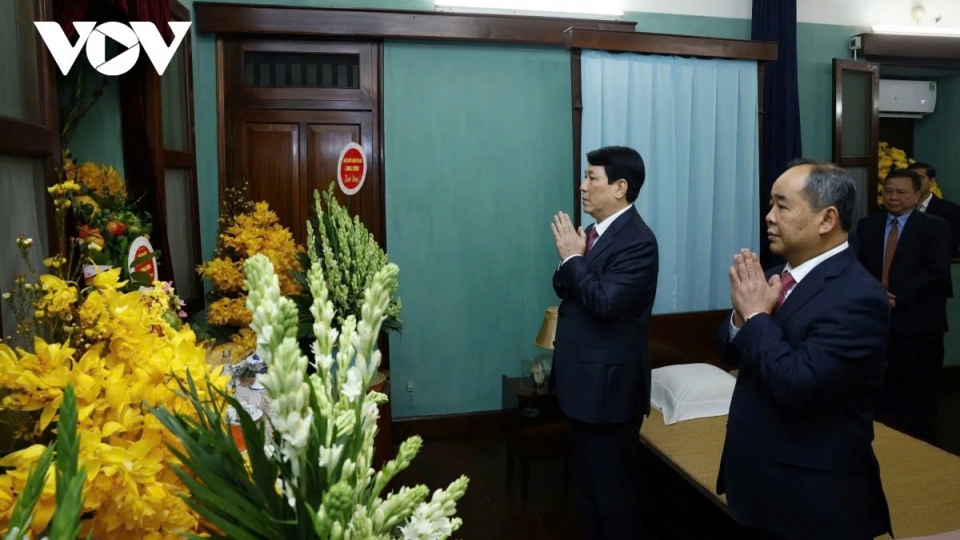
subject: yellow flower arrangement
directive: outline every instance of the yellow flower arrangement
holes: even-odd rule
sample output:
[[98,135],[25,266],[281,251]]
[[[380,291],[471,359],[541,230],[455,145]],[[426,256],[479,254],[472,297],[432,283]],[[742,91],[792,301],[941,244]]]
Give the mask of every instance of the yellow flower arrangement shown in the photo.
[[[0,466],[7,469],[0,477],[0,529],[9,526],[16,500],[24,493],[32,469],[41,461],[46,441],[56,436],[52,429],[62,407],[65,389],[72,384],[76,394],[79,458],[85,469],[82,535],[104,540],[177,538],[202,531],[199,517],[180,496],[188,492],[175,471],[176,454],[166,445],[177,441],[148,410],[157,406],[179,411],[192,411],[177,382],[189,373],[196,381],[198,392],[207,397],[227,385],[219,367],[206,363],[206,350],[198,344],[195,333],[177,319],[174,290],[161,282],[125,293],[120,267],[96,274],[88,285],[78,283],[73,259],[58,253],[45,262],[52,272],[38,276],[36,285],[19,276],[16,291],[4,294],[4,300],[13,301],[19,324],[30,331],[20,332],[21,346],[14,349],[7,343],[0,343],[0,409],[6,415],[27,414],[28,424],[22,443],[31,444],[0,459]],[[39,537],[50,523],[56,504],[56,476],[46,476],[30,528],[33,537]],[[16,241],[25,259],[33,241],[21,238]],[[70,188],[59,183],[50,192],[56,197]],[[33,325],[20,320],[33,316]]]
[[[915,159],[908,157],[904,151],[898,148],[890,146],[888,142],[880,142],[879,146],[878,181],[878,188],[877,198],[878,204],[882,205],[883,201],[883,183],[888,175],[892,170],[905,169],[911,164],[916,163]],[[943,194],[936,182],[932,180],[931,185],[931,192],[937,197],[942,198]]]
[[251,313],[246,307],[247,297],[243,266],[247,259],[256,254],[264,254],[278,270],[279,282],[284,295],[295,295],[301,293],[301,285],[289,273],[301,270],[299,255],[305,251],[302,246],[297,245],[290,230],[279,223],[279,219],[266,202],[249,203],[242,200],[244,189],[235,188],[227,194],[220,222],[221,230],[215,256],[197,269],[200,275],[211,282],[212,287],[206,322],[214,327],[225,329],[234,343],[249,343],[252,349],[255,344],[255,338],[249,330],[244,334],[239,333],[251,324]]
[[111,166],[106,166],[90,162],[85,162],[78,167],[71,159],[64,167],[68,174],[75,174],[77,181],[82,184],[91,192],[100,198],[108,198],[125,199],[127,195],[126,187],[117,170]]
[[[123,268],[125,272],[122,277],[130,282],[129,290],[151,285],[149,276],[137,273],[127,276],[126,270],[130,244],[141,236],[149,237],[152,227],[148,216],[138,212],[130,202],[125,182],[114,167],[90,162],[76,164],[69,150],[64,149],[61,156],[62,164],[60,169],[61,183],[48,189],[54,199],[58,238],[57,250],[61,253],[71,253],[76,246],[90,264]],[[69,208],[77,227],[75,233],[67,232],[65,216]]]

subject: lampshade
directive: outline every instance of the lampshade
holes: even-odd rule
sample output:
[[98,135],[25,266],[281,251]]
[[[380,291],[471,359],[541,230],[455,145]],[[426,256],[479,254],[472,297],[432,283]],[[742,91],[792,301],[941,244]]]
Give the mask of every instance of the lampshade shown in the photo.
[[553,350],[558,316],[558,307],[552,306],[547,308],[542,325],[538,334],[534,341],[535,345],[544,349]]

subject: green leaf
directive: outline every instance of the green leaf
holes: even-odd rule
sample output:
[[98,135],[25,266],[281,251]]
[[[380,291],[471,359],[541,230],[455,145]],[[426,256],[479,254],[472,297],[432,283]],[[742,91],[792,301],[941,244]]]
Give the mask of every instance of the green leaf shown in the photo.
[[56,457],[56,507],[51,523],[50,540],[75,540],[80,532],[80,520],[84,502],[83,491],[86,475],[83,469],[78,469],[79,451],[79,438],[77,434],[77,412],[75,394],[72,383],[65,388],[57,426]]
[[143,263],[152,259],[156,259],[159,255],[161,251],[157,250],[156,251],[150,252],[135,258],[133,262],[128,266],[135,267]]
[[153,284],[152,277],[148,274],[144,272],[138,271],[130,274],[131,281],[138,285],[146,287],[151,287]]
[[[278,540],[282,539],[268,515],[252,507],[249,502],[240,497],[231,497],[231,493],[228,489],[221,494],[220,490],[200,483],[184,471],[178,471],[178,475],[187,487],[191,494],[191,499],[204,511],[198,512],[205,518],[215,524],[217,517],[237,524],[237,531],[242,531],[252,538],[273,538]],[[212,476],[203,474],[197,474],[206,482]],[[234,532],[230,537],[236,537],[238,533]]]
[[[276,526],[276,510],[280,508],[275,486],[276,473],[271,474],[270,464],[263,452],[263,436],[238,402],[219,389],[213,391],[219,399],[201,402],[192,376],[188,371],[186,384],[178,382],[198,414],[200,420],[194,421],[187,417],[163,409],[151,411],[180,441],[184,452],[170,446],[170,450],[183,466],[174,470],[188,488],[192,496],[184,499],[203,517],[233,538],[263,538],[279,540],[283,539],[283,531]],[[247,422],[245,438],[253,441],[260,440],[258,452],[254,452],[251,464],[257,463],[256,477],[260,482],[253,482],[227,425],[223,421],[222,402],[232,403],[241,417],[246,416]],[[222,522],[236,524],[229,529],[221,527]],[[258,448],[251,445],[250,451]]]
[[54,448],[51,444],[44,450],[36,466],[32,469],[25,486],[15,503],[7,529],[18,528],[20,532],[14,540],[21,540],[28,531],[29,525],[32,519],[36,504],[42,492],[47,472],[54,458]]

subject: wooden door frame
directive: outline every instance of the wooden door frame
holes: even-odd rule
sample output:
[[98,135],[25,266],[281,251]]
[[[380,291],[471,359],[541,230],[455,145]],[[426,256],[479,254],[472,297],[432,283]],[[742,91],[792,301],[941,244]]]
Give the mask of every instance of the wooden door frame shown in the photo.
[[[262,108],[238,108],[229,109],[230,121],[227,127],[234,137],[239,134],[240,127],[236,122],[237,117],[243,117],[245,121],[260,122],[277,122],[283,124],[297,124],[299,128],[297,133],[298,149],[309,149],[310,125],[326,124],[333,125],[343,124],[359,126],[359,138],[356,142],[365,148],[374,149],[373,140],[377,130],[377,119],[374,111],[366,110],[357,110],[353,111],[321,109],[317,110]],[[310,173],[308,156],[303,151],[296,159],[299,171],[298,183],[292,195],[299,200],[313,201],[313,193],[308,186]],[[366,225],[378,242],[385,244],[385,237],[380,235],[385,228],[382,217],[384,205],[382,188],[375,199],[378,210],[373,218],[374,222]],[[295,236],[299,235],[305,238],[306,221],[312,217],[312,204],[309,204],[306,215],[296,215],[293,219],[297,222],[288,226]],[[376,159],[373,158],[366,177],[370,185],[383,185],[382,172],[376,165]],[[228,186],[236,186],[241,182],[238,178],[228,178]],[[233,152],[232,160],[235,166],[239,158],[237,152]],[[314,186],[322,192],[328,186]],[[240,143],[234,138],[233,145]]]
[[[59,170],[61,166],[61,139],[60,110],[57,77],[57,66],[42,40],[37,33],[35,42],[36,68],[35,73],[40,106],[39,117],[34,121],[0,115],[0,154],[11,156],[25,157],[44,160],[44,182],[47,188],[59,182]],[[44,258],[58,252],[58,236],[54,221],[55,210],[53,204],[53,198],[44,196],[47,221],[47,237],[48,251],[43,254]],[[55,19],[52,0],[29,0],[33,7],[35,21],[51,21]],[[2,310],[0,310],[0,338],[6,338],[2,334]]]
[[763,120],[765,115],[763,93],[764,66],[766,62],[775,62],[778,56],[778,44],[774,42],[697,37],[691,36],[600,30],[587,28],[571,28],[565,31],[565,46],[571,53],[571,68],[573,127],[573,202],[575,227],[579,227],[581,210],[579,191],[581,171],[582,103],[581,56],[582,49],[602,50],[611,52],[667,55],[713,59],[744,60],[756,61],[758,70],[758,147],[761,171],[763,170],[764,126]]
[[[840,167],[869,167],[869,172],[867,195],[867,214],[877,207],[875,203],[879,180],[878,150],[879,142],[879,64],[874,62],[833,58],[833,90],[834,94],[833,111],[832,152],[833,162]],[[842,140],[843,128],[842,115],[843,101],[842,74],[844,70],[858,71],[872,74],[870,142],[868,146],[869,154],[864,156],[856,156],[844,157],[842,147]]]
[[[382,196],[377,218],[378,227],[370,232],[380,241],[382,250],[387,251],[385,199],[385,178],[384,165],[382,69],[383,42],[356,42],[342,41],[308,42],[265,38],[259,41],[244,39],[233,39],[229,36],[218,36],[216,41],[217,65],[218,185],[220,201],[224,197],[226,188],[232,185],[233,163],[227,160],[227,155],[232,152],[234,128],[231,124],[233,110],[278,109],[312,111],[350,111],[371,112],[373,117],[371,141],[372,169],[380,172],[375,182]],[[319,100],[305,100],[302,92],[289,93],[286,89],[272,90],[273,94],[261,91],[253,93],[238,91],[234,87],[238,81],[230,73],[230,63],[239,59],[235,58],[236,53],[243,50],[262,50],[308,52],[354,51],[367,59],[370,72],[360,78],[369,84],[350,96],[336,95],[317,89]]]

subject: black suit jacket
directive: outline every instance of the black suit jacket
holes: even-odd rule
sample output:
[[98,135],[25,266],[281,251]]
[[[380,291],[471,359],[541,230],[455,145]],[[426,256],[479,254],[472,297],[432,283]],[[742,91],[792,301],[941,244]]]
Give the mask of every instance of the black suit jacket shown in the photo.
[[550,384],[556,390],[561,408],[568,417],[587,423],[626,423],[649,413],[651,376],[649,345],[649,324],[656,293],[659,266],[657,241],[654,234],[633,207],[615,219],[595,243],[586,256],[571,258],[560,266],[553,276],[553,287],[560,300]]
[[938,197],[935,194],[931,199],[928,207],[925,211],[925,213],[943,218],[949,224],[951,235],[951,253],[956,252],[960,247],[960,206],[952,202]]
[[[758,314],[745,323],[731,341],[729,319],[718,329],[718,343],[722,361],[740,368],[730,408],[717,486],[718,493],[726,494],[730,513],[740,524],[789,540],[844,540],[875,537],[891,531],[888,506],[881,485],[879,466],[872,448],[875,397],[882,387],[890,312],[885,291],[863,267],[849,247],[817,265],[795,287],[774,315]],[[781,273],[782,266],[766,274]]]
[[[910,336],[946,332],[948,328],[946,314],[946,299],[952,296],[950,230],[946,221],[934,215],[916,211],[912,211],[901,231],[889,273],[889,291],[896,296],[895,306],[892,311],[892,330],[902,335]],[[889,215],[885,210],[861,219],[857,226],[858,246],[858,258],[867,270],[878,280],[882,279],[884,248],[886,242],[885,229]]]

